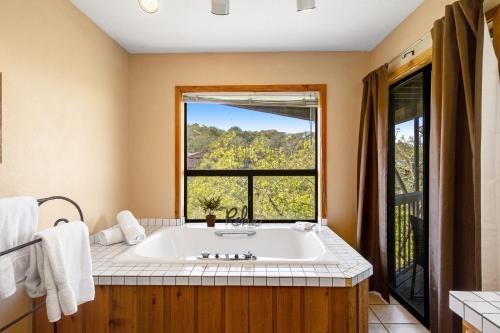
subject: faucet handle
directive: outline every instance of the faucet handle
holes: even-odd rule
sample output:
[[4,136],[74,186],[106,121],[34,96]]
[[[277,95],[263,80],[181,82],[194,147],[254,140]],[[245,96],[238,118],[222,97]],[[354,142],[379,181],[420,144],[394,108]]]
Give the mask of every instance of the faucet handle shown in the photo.
[[203,251],[202,250],[201,255],[203,259],[208,259],[210,255],[210,252],[208,251]]

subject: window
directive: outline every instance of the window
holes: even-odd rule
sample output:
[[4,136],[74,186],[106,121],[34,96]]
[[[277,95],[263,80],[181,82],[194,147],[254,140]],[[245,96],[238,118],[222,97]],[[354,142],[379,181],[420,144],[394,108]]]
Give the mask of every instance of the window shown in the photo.
[[[205,213],[200,205],[200,199],[206,197],[221,197],[224,209],[237,208],[239,217],[245,205],[248,209],[248,218],[268,222],[290,222],[300,220],[315,222],[318,215],[318,149],[317,130],[318,94],[313,92],[301,93],[246,93],[213,95],[207,94],[187,94],[183,96],[185,121],[184,122],[184,213],[188,222],[205,221]],[[217,213],[218,221],[224,221],[226,214],[224,210]]]

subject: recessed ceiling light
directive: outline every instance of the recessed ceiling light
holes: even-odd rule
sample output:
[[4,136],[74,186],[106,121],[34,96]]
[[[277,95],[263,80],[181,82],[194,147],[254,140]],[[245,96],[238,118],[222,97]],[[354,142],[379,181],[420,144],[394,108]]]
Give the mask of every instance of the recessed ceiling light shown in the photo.
[[311,10],[316,8],[315,1],[316,0],[297,0],[297,11],[302,11]]
[[158,0],[138,0],[141,9],[148,13],[152,14],[157,12],[159,8],[159,4]]
[[228,15],[230,12],[229,0],[212,0],[212,7],[211,12],[216,15]]

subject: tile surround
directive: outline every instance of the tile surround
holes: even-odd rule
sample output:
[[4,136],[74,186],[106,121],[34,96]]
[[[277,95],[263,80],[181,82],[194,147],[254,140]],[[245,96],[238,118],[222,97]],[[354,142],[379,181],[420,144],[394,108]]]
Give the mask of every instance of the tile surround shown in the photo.
[[449,296],[449,306],[451,310],[478,330],[485,333],[500,333],[500,292],[476,292],[450,291]]
[[[328,227],[320,226],[316,231],[325,244],[334,252],[340,263],[335,265],[309,265],[243,264],[171,264],[125,264],[113,263],[113,258],[128,248],[127,244],[121,243],[105,247],[96,243],[93,235],[91,237],[91,250],[93,262],[93,268],[94,284],[99,285],[151,285],[212,285],[225,286],[229,285],[260,286],[281,286],[346,287],[353,286],[373,275],[373,268],[366,260]],[[139,220],[149,234],[163,228],[185,226],[184,219],[168,219],[147,218]]]

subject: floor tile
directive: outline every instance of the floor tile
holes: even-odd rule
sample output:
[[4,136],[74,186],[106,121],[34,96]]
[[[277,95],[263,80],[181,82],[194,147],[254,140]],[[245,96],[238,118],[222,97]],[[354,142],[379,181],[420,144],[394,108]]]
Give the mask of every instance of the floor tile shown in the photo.
[[384,324],[387,329],[389,333],[428,333],[429,331],[423,326],[419,324]]
[[389,323],[400,324],[413,323],[418,324],[418,321],[406,310],[400,305],[371,305],[370,307],[376,315],[382,324]]
[[375,292],[370,292],[369,295],[369,304],[388,304],[380,295],[379,293]]
[[387,331],[382,324],[369,324],[368,327],[368,333],[387,333]]
[[380,321],[379,320],[371,309],[369,309],[368,318],[368,323],[380,323]]

